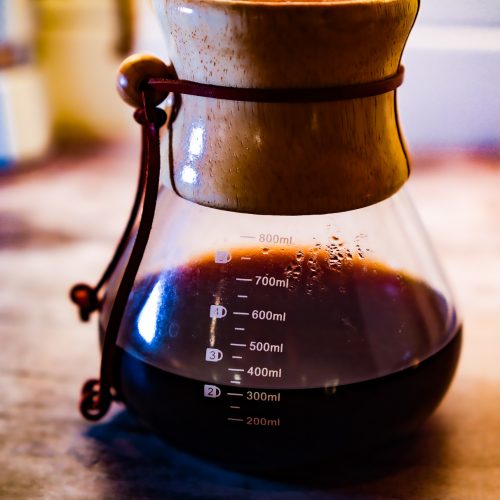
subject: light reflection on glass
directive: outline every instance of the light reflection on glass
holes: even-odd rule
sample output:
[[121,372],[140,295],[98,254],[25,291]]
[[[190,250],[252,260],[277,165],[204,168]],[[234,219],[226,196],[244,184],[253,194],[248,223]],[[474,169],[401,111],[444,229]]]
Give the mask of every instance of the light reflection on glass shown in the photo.
[[138,331],[142,338],[150,345],[155,336],[156,332],[157,319],[161,303],[161,299],[163,287],[161,281],[158,281],[152,290],[147,300],[138,317],[137,323]]
[[189,138],[188,151],[189,155],[187,164],[183,166],[181,174],[181,179],[184,183],[191,184],[195,184],[197,180],[198,174],[195,168],[190,165],[194,158],[202,155],[204,147],[204,128],[200,126],[196,126],[191,129]]
[[184,166],[184,167],[181,174],[181,178],[183,182],[191,184],[195,183],[195,182],[197,178],[197,172],[190,166]]
[[[210,324],[209,335],[209,343],[210,347],[214,347],[216,340],[216,324],[217,319],[215,317],[211,320]],[[220,293],[216,293],[215,298],[214,305],[218,306],[219,305],[220,305],[221,300]]]
[[204,140],[204,129],[199,126],[192,128],[190,137],[189,142],[189,153],[194,156],[199,156],[203,152]]

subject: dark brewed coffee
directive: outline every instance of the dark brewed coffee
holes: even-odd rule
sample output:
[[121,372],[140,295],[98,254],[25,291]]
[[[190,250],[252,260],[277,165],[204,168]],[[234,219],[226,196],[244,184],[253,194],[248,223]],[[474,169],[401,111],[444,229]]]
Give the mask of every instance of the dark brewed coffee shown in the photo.
[[461,337],[454,311],[441,295],[424,283],[364,258],[345,253],[337,257],[326,249],[313,248],[306,252],[296,249],[245,249],[216,252],[178,268],[145,278],[134,288],[119,338],[120,352],[116,386],[128,407],[150,424],[155,431],[178,447],[233,466],[248,468],[270,467],[279,468],[338,457],[377,445],[414,430],[436,407],[450,383],[458,359]]

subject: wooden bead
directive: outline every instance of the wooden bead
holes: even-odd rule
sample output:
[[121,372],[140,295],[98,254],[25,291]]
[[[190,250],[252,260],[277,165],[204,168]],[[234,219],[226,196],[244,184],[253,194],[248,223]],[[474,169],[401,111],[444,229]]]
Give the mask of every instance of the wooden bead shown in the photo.
[[[124,101],[128,104],[134,107],[141,107],[142,103],[140,85],[150,78],[176,78],[175,72],[172,66],[168,66],[162,61],[154,56],[146,54],[135,54],[126,58],[121,64],[118,71],[116,82],[117,91]],[[156,105],[160,103],[167,97],[168,93],[155,90],[151,92],[152,103]]]

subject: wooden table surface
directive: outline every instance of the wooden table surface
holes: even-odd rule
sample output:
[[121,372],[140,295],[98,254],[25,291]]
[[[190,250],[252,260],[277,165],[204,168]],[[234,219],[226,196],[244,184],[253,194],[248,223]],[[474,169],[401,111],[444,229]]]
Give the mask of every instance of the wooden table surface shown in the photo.
[[109,257],[128,212],[136,177],[138,149],[135,143],[126,147],[114,147],[75,157],[58,157],[40,168],[0,178],[0,498],[94,499],[99,498],[258,498],[274,499],[373,498],[500,498],[500,160],[447,155],[417,162],[409,187],[449,277],[464,318],[465,332],[463,352],[457,376],[443,403],[402,454],[384,453],[342,472],[343,481],[333,480],[337,471],[326,471],[298,482],[259,479],[224,470],[181,453],[165,445],[137,423],[124,409],[117,406],[105,421],[92,425],[81,419],[76,406],[81,382],[87,377],[97,375],[99,359],[95,317],[90,324],[81,324],[66,295],[74,281],[95,281]]

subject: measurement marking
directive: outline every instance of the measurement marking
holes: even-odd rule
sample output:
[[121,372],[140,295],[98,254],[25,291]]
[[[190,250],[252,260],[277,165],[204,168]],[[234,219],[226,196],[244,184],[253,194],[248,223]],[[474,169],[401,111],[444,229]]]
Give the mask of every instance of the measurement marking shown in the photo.
[[243,370],[245,369],[229,368],[228,367],[228,371],[241,372],[245,371]]
[[234,329],[238,331],[245,331],[245,328],[241,327],[235,327]]
[[242,315],[246,316],[251,314],[248,312],[233,312],[234,315]]
[[242,356],[232,356],[233,359],[242,359]]
[[246,256],[242,256],[241,259],[242,260],[251,260],[251,257]]
[[234,418],[228,417],[227,420],[234,421],[243,422],[244,420],[245,419],[239,418]]
[[227,395],[230,396],[243,396],[243,393],[229,393],[228,391]]
[[254,280],[251,278],[236,278],[235,277],[236,281],[247,282],[251,282]]
[[239,409],[242,407],[238,406],[230,406],[231,409]]
[[244,235],[240,235],[241,238],[255,239],[256,237],[257,236]]
[[241,384],[241,381],[233,380],[231,380],[230,383],[237,384]]
[[238,298],[248,298],[248,295],[237,295]]
[[231,346],[242,347],[246,347],[247,345],[248,344],[234,343],[230,343]]

